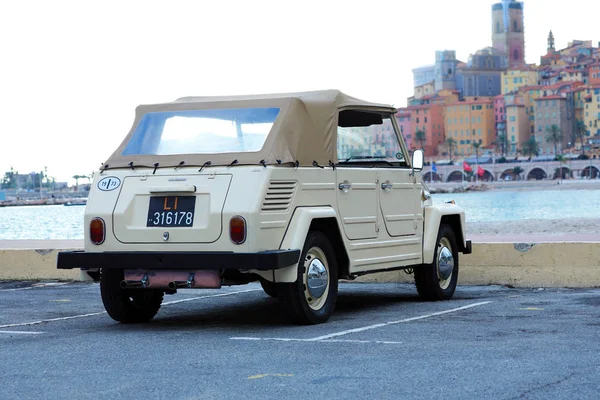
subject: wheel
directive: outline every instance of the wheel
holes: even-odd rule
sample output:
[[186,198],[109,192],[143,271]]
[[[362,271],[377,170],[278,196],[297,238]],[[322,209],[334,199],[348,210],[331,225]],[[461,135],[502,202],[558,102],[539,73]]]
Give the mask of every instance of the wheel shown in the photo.
[[424,264],[414,270],[415,283],[419,294],[422,299],[431,301],[444,300],[448,300],[453,296],[457,284],[459,265],[457,241],[453,230],[449,225],[441,224],[438,234],[437,245],[434,251],[434,260],[432,264]]
[[161,305],[163,298],[163,291],[151,289],[122,289],[119,284],[123,279],[123,271],[115,269],[104,269],[101,274],[100,287],[101,295],[104,306],[110,317],[117,321],[124,323],[133,323],[146,322],[152,319],[158,311]]
[[297,324],[316,324],[326,322],[333,313],[337,299],[338,283],[338,276],[336,255],[328,239],[322,232],[315,231],[309,233],[305,242],[298,267],[297,282],[278,284],[277,291],[287,313]]
[[269,296],[273,297],[277,297],[277,284],[262,278],[261,277],[260,282],[261,286],[265,293]]

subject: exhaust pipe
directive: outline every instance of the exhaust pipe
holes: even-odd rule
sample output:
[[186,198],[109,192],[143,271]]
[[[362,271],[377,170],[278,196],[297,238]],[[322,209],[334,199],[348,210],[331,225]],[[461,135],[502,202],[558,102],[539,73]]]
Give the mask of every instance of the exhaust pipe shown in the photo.
[[190,273],[188,277],[187,281],[173,281],[168,283],[168,287],[170,290],[174,290],[178,288],[191,288],[195,283],[194,279],[195,275],[195,273]]
[[124,279],[120,283],[120,287],[124,289],[136,288],[139,289],[167,289],[171,291],[181,288],[212,288],[216,289],[221,287],[221,277],[218,270],[138,270],[126,270],[124,272]]
[[138,280],[121,280],[120,285],[121,289],[134,288],[145,288],[147,287],[149,283],[148,274],[144,274],[144,275],[141,280],[137,281]]

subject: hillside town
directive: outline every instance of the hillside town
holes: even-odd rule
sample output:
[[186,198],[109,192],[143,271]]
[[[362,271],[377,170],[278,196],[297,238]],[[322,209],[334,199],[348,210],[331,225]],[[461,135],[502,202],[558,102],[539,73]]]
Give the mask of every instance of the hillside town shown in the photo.
[[540,57],[539,64],[526,64],[525,59],[525,47],[523,1],[504,0],[492,5],[492,45],[474,52],[466,62],[457,59],[454,50],[435,51],[435,64],[413,69],[414,95],[409,98],[406,107],[398,109],[397,122],[410,149],[423,148],[427,159],[442,165],[462,160],[472,163],[494,159],[549,161],[568,159],[597,159],[600,155],[600,44],[596,48],[590,40],[572,40],[565,49],[556,49],[553,32],[548,33],[547,52]]

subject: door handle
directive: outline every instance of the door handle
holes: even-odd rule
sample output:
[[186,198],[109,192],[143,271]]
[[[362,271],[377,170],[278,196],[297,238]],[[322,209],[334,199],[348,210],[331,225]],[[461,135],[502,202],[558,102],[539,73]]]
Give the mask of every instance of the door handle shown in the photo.
[[338,187],[340,187],[338,188],[344,192],[348,192],[349,190],[352,186],[350,182],[345,181],[345,182],[340,183]]
[[393,188],[393,184],[389,182],[385,182],[381,184],[381,188],[384,190],[389,191]]

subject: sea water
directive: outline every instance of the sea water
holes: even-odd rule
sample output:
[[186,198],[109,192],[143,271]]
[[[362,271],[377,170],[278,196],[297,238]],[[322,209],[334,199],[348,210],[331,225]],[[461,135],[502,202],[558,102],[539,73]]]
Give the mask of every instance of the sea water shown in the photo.
[[[452,200],[465,209],[467,222],[487,222],[530,219],[600,218],[600,190],[554,190],[532,191],[501,191],[494,191],[450,194],[432,194],[435,205]],[[56,205],[52,206],[0,207],[0,240],[83,239],[83,224],[84,206],[70,206]]]

